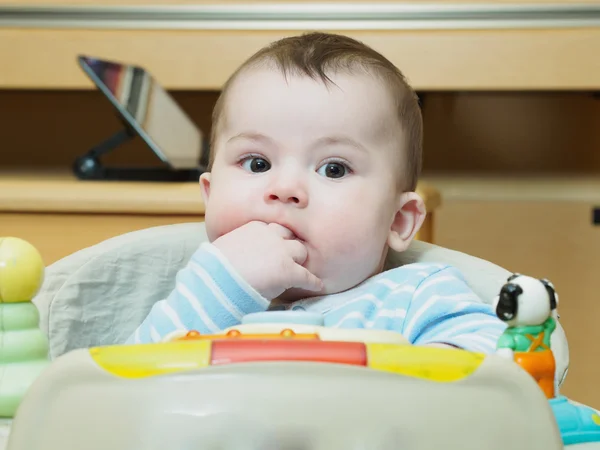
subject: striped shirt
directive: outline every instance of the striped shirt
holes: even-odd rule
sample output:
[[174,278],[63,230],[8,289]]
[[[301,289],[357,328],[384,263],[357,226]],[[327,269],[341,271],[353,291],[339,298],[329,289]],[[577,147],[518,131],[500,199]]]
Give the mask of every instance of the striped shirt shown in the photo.
[[[495,350],[497,340],[507,326],[495,316],[492,306],[485,303],[470,289],[461,273],[454,267],[442,264],[414,263],[389,270],[372,277],[350,290],[340,293],[300,300],[291,304],[290,308],[318,312],[324,316],[325,326],[337,328],[365,328],[397,331],[413,344],[445,343],[469,350],[490,353]],[[178,330],[196,330],[206,335],[239,324],[244,315],[267,310],[270,303],[243,280],[213,244],[205,243],[194,254],[187,265],[178,272],[174,289],[166,299],[158,301],[143,322],[129,339],[127,343],[144,343],[160,341],[165,335]]]

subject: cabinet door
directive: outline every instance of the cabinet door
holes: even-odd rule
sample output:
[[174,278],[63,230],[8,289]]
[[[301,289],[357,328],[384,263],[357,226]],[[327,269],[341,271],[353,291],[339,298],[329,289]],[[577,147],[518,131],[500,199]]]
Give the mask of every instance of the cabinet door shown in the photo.
[[492,200],[484,201],[446,200],[443,207],[436,213],[436,244],[451,248],[489,260],[512,271],[552,280],[559,294],[561,322],[568,338],[571,363],[563,394],[600,409],[600,392],[597,388],[597,381],[600,377],[600,351],[599,347],[600,309],[599,289],[600,281],[600,225],[595,226],[592,220],[594,204],[585,202],[563,201],[512,201]]

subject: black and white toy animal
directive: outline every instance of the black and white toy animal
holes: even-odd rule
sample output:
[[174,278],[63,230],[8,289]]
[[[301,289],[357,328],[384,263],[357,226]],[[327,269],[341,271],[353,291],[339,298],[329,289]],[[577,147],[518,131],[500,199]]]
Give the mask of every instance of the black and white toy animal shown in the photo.
[[532,335],[537,335],[541,332],[546,332],[545,341],[549,343],[548,339],[555,327],[555,322],[558,318],[557,310],[558,304],[558,296],[552,283],[546,279],[540,279],[516,273],[510,276],[502,287],[499,294],[494,300],[493,305],[497,317],[507,324],[507,328],[499,340],[497,354],[512,358],[514,352],[527,351]]
[[506,283],[502,287],[499,294],[495,299],[493,305],[495,312],[499,319],[505,322],[510,326],[523,326],[540,325],[551,315],[557,318],[558,296],[552,283],[546,279],[540,279],[515,273],[508,278]]

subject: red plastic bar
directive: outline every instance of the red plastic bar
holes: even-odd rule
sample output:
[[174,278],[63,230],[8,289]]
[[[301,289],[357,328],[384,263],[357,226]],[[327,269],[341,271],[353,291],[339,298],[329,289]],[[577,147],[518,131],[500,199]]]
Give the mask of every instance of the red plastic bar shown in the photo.
[[366,366],[367,362],[366,346],[362,343],[356,342],[336,342],[305,340],[221,340],[212,342],[211,365],[218,365],[246,362],[267,361],[301,361],[322,362]]

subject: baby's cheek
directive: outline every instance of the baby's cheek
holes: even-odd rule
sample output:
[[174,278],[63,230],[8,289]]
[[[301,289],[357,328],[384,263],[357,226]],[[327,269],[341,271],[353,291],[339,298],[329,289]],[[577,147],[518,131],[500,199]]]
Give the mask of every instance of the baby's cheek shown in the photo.
[[378,264],[381,258],[381,252],[385,245],[387,234],[383,229],[384,225],[381,220],[375,220],[373,215],[365,214],[354,214],[341,217],[336,220],[328,220],[328,228],[334,231],[323,241],[327,242],[331,255],[339,255],[341,265],[346,261],[350,264],[357,264],[369,266]]
[[205,221],[206,223],[207,234],[210,240],[211,241],[240,227],[248,222],[242,209],[233,207],[235,208],[220,208],[207,210]]
[[381,255],[376,255],[376,250],[365,236],[347,235],[337,234],[324,242],[326,247],[321,255],[322,260],[319,266],[319,276],[323,277],[326,283],[326,287],[329,292],[339,292],[355,286],[369,277],[376,269],[381,258]]
[[367,249],[369,238],[369,233],[358,224],[350,218],[339,218],[337,219],[331,219],[319,226],[320,239],[319,240],[327,250],[328,256],[331,258],[344,260],[349,258],[352,260],[362,257]]

